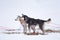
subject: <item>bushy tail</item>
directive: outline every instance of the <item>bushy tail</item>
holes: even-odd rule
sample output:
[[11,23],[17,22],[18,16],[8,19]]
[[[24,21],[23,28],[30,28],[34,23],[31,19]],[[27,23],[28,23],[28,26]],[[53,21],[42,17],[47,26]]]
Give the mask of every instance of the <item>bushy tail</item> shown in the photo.
[[51,21],[50,17],[49,19],[44,22],[48,22]]
[[47,21],[51,21],[50,17]]

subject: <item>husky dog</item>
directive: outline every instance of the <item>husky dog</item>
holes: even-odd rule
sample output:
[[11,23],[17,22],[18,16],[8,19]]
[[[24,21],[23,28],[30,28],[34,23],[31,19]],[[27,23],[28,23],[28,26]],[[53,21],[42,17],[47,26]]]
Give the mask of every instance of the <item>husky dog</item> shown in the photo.
[[[51,21],[50,17],[48,20],[44,20],[31,18],[26,15],[22,14],[22,18],[23,17],[25,21],[28,25],[29,30],[30,30],[30,26],[33,25],[37,26],[36,25],[38,24],[39,26],[39,30],[40,28],[43,33],[42,34],[46,33],[44,31],[44,30],[43,26],[45,22],[50,22]],[[34,30],[34,32],[35,32],[35,31]]]

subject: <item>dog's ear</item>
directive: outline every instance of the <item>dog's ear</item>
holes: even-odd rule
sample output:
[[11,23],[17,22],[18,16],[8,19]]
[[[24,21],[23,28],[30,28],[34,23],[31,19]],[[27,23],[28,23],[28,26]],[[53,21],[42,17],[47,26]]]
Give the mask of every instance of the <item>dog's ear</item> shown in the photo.
[[24,15],[23,13],[22,16]]

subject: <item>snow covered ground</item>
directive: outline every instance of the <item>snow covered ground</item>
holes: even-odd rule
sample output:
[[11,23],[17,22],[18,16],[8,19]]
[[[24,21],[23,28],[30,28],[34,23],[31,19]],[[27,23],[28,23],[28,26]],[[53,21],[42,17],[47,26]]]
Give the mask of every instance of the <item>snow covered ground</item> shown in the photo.
[[[40,33],[39,35],[27,35],[22,33],[14,33],[14,34],[11,33],[11,34],[7,34],[3,32],[11,32],[11,30],[8,30],[8,31],[5,29],[6,27],[5,28],[0,26],[0,40],[60,40],[60,32],[56,32],[54,33],[54,32],[49,33],[47,35],[41,35]],[[22,29],[15,29],[15,31],[12,29],[15,32],[22,32],[23,30]],[[50,26],[49,28],[46,28],[49,29],[50,28],[50,29],[59,29],[55,27],[52,27]],[[51,28],[50,27],[51,27]]]
[[60,33],[50,33],[47,35],[30,35],[18,34],[4,34],[0,33],[0,40],[60,40]]
[[27,35],[22,33],[18,34],[14,33],[16,34],[8,34],[2,33],[7,31],[3,31],[3,32],[0,30],[0,40],[60,40],[60,33],[49,33],[46,35],[40,35],[42,34],[36,35]]

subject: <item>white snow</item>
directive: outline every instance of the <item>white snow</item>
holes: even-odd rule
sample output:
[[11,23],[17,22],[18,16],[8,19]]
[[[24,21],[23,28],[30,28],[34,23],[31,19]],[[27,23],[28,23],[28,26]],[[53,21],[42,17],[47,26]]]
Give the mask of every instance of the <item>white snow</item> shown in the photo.
[[49,33],[46,35],[31,35],[19,34],[6,34],[0,33],[0,40],[60,40],[60,33]]

